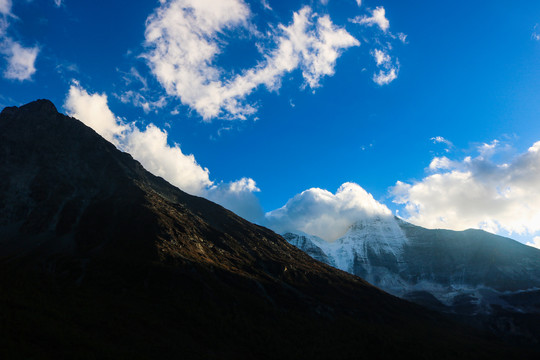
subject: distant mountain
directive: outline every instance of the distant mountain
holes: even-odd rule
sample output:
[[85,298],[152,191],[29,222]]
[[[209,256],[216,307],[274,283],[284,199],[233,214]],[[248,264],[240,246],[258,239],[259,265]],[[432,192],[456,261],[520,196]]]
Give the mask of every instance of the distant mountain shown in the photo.
[[316,237],[301,233],[284,233],[284,238],[313,257],[348,272],[359,276],[371,283],[397,296],[407,297],[420,291],[428,291],[443,304],[450,306],[465,294],[470,295],[478,306],[473,310],[478,311],[489,310],[490,302],[514,309],[514,305],[492,298],[513,293],[540,290],[540,250],[522,244],[516,241],[479,230],[454,231],[446,230],[431,230],[416,226],[394,217],[376,216],[372,218],[361,220],[352,225],[344,236],[331,243]]
[[160,358],[210,359],[241,358],[251,359],[300,358],[326,359],[367,358],[393,359],[399,356],[440,359],[534,357],[537,350],[503,344],[437,313],[387,294],[357,277],[316,261],[268,229],[252,224],[220,206],[201,198],[189,195],[148,172],[129,155],[121,152],[79,121],[58,113],[51,101],[40,100],[21,107],[5,108],[0,115],[0,296],[0,357],[4,359],[27,358],[124,358],[137,359]]
[[[391,216],[377,216],[361,220],[352,225],[344,236],[331,243],[306,234],[287,233],[283,235],[290,243],[304,250],[316,259],[363,278],[372,284],[396,296],[442,311],[464,315],[490,315],[504,312],[540,314],[540,250],[522,244],[516,241],[479,230],[453,231],[447,230],[431,230],[416,226]],[[536,341],[540,340],[540,334],[530,334]]]

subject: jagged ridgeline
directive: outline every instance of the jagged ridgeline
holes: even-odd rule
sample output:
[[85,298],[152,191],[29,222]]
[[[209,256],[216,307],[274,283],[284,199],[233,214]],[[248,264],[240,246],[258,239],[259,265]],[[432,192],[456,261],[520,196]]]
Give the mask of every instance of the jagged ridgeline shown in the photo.
[[[479,230],[453,231],[437,229],[431,230],[416,226],[393,216],[374,216],[360,220],[351,226],[345,235],[331,243],[317,237],[300,232],[283,234],[284,238],[316,259],[363,278],[372,284],[394,295],[443,312],[464,315],[477,322],[482,321],[486,328],[503,337],[520,337],[534,343],[540,342],[540,250],[510,239]],[[523,321],[525,313],[530,320]]]
[[120,151],[78,120],[59,114],[51,101],[41,100],[23,106],[4,109],[0,116],[0,328],[0,356],[5,359],[22,358],[186,358],[214,359],[235,358],[319,358],[324,359],[409,357],[446,359],[465,358],[505,358],[534,356],[533,350],[508,345],[436,313],[383,292],[357,277],[313,259],[268,229],[252,224],[220,206],[201,198],[189,195],[148,172],[129,155]]

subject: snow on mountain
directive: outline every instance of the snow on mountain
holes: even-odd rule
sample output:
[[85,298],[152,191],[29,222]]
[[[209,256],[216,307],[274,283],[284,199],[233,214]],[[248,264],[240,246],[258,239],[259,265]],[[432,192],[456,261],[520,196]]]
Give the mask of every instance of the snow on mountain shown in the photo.
[[283,237],[291,244],[302,250],[315,259],[328,264],[332,266],[337,267],[335,263],[333,258],[327,255],[328,251],[329,243],[322,239],[316,236],[307,234],[300,231],[296,231],[283,234]]
[[[415,226],[393,216],[378,215],[359,220],[349,227],[345,235],[333,242],[328,242],[314,236],[298,232],[284,234],[287,241],[303,250],[316,259],[358,276],[394,295],[429,306],[462,313],[489,313],[493,305],[520,311],[509,299],[514,294],[537,290],[540,286],[540,251],[521,244],[516,241],[477,230],[468,230],[460,232],[444,230],[430,230]],[[530,304],[525,305],[530,309]]]

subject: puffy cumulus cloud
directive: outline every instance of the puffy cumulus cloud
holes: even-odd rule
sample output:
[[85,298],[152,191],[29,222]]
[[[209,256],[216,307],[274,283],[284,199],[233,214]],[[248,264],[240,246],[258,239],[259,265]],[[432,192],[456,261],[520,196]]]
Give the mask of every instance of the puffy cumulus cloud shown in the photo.
[[391,215],[390,210],[384,205],[375,200],[372,195],[356,184],[348,182],[342,185],[334,194],[326,190],[318,188],[313,188],[306,190],[290,199],[283,207],[265,214],[264,224],[279,233],[297,230],[320,237],[328,241],[332,241],[342,236],[353,223],[363,218],[378,215]]
[[5,55],[8,65],[4,72],[4,77],[10,79],[22,81],[31,79],[31,76],[36,72],[35,63],[39,51],[39,47],[33,47],[27,48],[22,46],[18,43],[9,39],[2,45],[2,53]]
[[127,128],[110,110],[107,103],[108,102],[106,94],[89,94],[86,90],[82,88],[78,82],[74,81],[70,88],[64,107],[68,111],[69,115],[78,119],[90,127],[107,140],[117,145],[119,144],[119,138]]
[[352,46],[358,46],[359,42],[344,29],[335,26],[327,15],[321,16],[314,13],[308,6],[293,14],[293,22],[287,26],[280,24],[271,37],[275,46],[268,49],[259,48],[265,52],[262,59],[253,68],[247,69],[235,75],[227,76],[225,71],[214,63],[222,48],[224,31],[234,29],[246,29],[256,32],[249,23],[250,10],[243,0],[223,0],[218,2],[207,0],[172,0],[162,2],[161,6],[146,20],[145,44],[148,50],[144,55],[153,73],[169,95],[178,97],[182,102],[198,112],[207,121],[218,116],[243,119],[257,110],[244,99],[262,84],[270,90],[278,89],[285,74],[300,68],[307,85],[313,88],[318,87],[321,77],[334,74],[335,63],[342,50]]
[[109,108],[107,94],[91,94],[81,87],[79,83],[75,82],[71,85],[64,107],[70,115],[80,120],[116,146],[121,150],[129,153],[136,159],[149,171],[156,175],[160,176],[175,185],[190,193],[200,195],[209,187],[213,185],[209,178],[209,171],[198,164],[193,155],[187,155],[183,153],[178,145],[169,146],[166,132],[151,124],[141,131],[135,124],[124,124],[121,119],[115,116]]
[[224,85],[221,80],[221,70],[213,66],[212,61],[221,52],[218,41],[218,35],[225,30],[237,27],[247,27],[247,22],[250,12],[248,6],[241,0],[224,0],[219,2],[204,0],[174,0],[162,1],[161,5],[147,20],[145,36],[145,43],[151,50],[145,56],[153,72],[168,94],[178,96],[182,102],[192,107],[206,119],[217,116],[222,107],[228,107],[231,112],[248,112],[247,109],[238,109],[239,105],[232,99],[223,99],[223,89]]
[[448,158],[444,156],[442,157],[434,157],[431,162],[428,168],[432,171],[434,171],[446,169],[451,169],[451,168],[456,165]]
[[390,24],[388,19],[386,17],[386,12],[384,7],[377,7],[371,11],[371,16],[367,16],[365,15],[361,16],[357,16],[357,17],[351,20],[352,22],[363,25],[370,26],[377,25],[382,31],[386,32],[389,28]]
[[192,154],[187,155],[183,153],[179,145],[170,146],[167,141],[168,135],[166,131],[160,129],[152,124],[148,125],[145,130],[141,131],[132,123],[125,134],[125,138],[121,144],[121,148],[128,152],[143,165],[146,169],[154,174],[162,177],[176,186],[189,193],[194,194],[203,195],[205,191],[212,183],[209,178],[209,171],[199,165]]
[[527,245],[540,249],[540,236],[535,236],[532,240],[531,242],[527,242],[526,245]]
[[189,193],[207,197],[234,211],[238,214],[251,220],[255,220],[263,214],[258,200],[254,194],[259,190],[252,179],[246,178],[233,182],[217,184],[210,180],[209,170],[199,165],[192,154],[184,154],[178,144],[168,145],[168,133],[152,124],[141,130],[133,123],[125,123],[111,112],[108,106],[107,94],[89,93],[77,82],[73,82],[68,93],[64,106],[70,115],[77,118],[111,142],[121,150],[129,153],[149,171],[154,174],[162,177],[174,185]]
[[458,230],[469,228],[480,228],[493,232],[504,232],[522,234],[533,234],[540,230],[540,147],[540,142],[536,142],[525,152],[515,156],[508,162],[497,162],[492,159],[505,147],[495,141],[489,144],[483,144],[477,148],[478,153],[476,157],[468,156],[459,161],[449,159],[445,157],[434,159],[429,166],[432,173],[421,180],[410,184],[398,181],[391,191],[394,203],[403,204],[408,215],[407,220],[422,226],[433,228],[448,228]]

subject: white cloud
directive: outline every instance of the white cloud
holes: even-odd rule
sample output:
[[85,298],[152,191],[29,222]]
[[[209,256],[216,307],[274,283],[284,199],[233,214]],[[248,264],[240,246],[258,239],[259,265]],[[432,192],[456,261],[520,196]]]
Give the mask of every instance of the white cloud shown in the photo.
[[11,0],[0,0],[0,13],[4,15],[9,15],[11,14],[12,2]]
[[374,49],[371,53],[374,58],[376,62],[377,67],[383,68],[373,75],[373,81],[379,85],[386,85],[396,79],[399,68],[399,64],[396,59],[395,65],[392,61],[392,59],[386,51],[378,49]]
[[445,144],[450,147],[453,147],[453,143],[450,141],[441,136],[435,136],[437,137],[433,137],[430,139],[434,144],[441,143]]
[[407,42],[407,35],[403,33],[401,33],[401,32],[397,34],[398,38],[402,43],[406,44]]
[[450,169],[454,166],[451,160],[444,156],[442,157],[434,157],[429,166],[429,169],[432,171],[442,170],[446,169]]
[[408,220],[419,225],[431,228],[448,228],[458,230],[469,228],[479,228],[494,232],[504,232],[522,234],[533,234],[540,231],[540,162],[540,142],[537,142],[525,152],[514,157],[508,162],[497,162],[491,159],[504,147],[495,141],[490,144],[483,144],[477,148],[478,153],[476,157],[467,156],[462,161],[453,161],[445,157],[434,159],[430,165],[430,170],[436,173],[427,176],[421,180],[410,184],[398,181],[391,191],[395,203],[403,204],[408,215]]
[[540,33],[538,32],[538,28],[539,24],[537,24],[534,26],[533,33],[532,32],[531,37],[533,40],[540,41]]
[[377,73],[373,75],[373,81],[379,85],[386,85],[390,83],[397,78],[397,72],[396,68],[391,68],[391,69],[384,71],[386,70],[381,70]]
[[362,2],[362,0],[356,0],[356,2],[359,8],[360,6],[361,8]]
[[532,242],[528,242],[525,244],[539,249],[540,249],[540,236],[535,236],[532,240]]
[[328,191],[318,188],[313,188],[306,190],[290,199],[283,207],[266,214],[264,225],[268,226],[278,233],[297,230],[318,236],[328,241],[332,241],[342,236],[353,223],[368,216],[381,215],[391,215],[390,210],[384,205],[375,200],[372,196],[356,183],[344,183],[334,194]]
[[80,86],[78,82],[74,82],[69,90],[68,96],[64,105],[70,116],[72,116],[80,120],[110,142],[118,145],[123,132],[127,130],[127,126],[123,125],[110,110],[107,103],[107,96],[104,94],[90,94]]
[[5,78],[22,81],[31,79],[32,75],[36,72],[35,63],[39,51],[39,47],[24,47],[7,35],[7,30],[9,26],[9,18],[17,18],[11,12],[12,4],[12,0],[0,0],[0,14],[3,14],[0,18],[0,51],[4,56],[7,62],[7,68],[5,69],[3,74]]
[[150,123],[142,132],[133,123],[126,134],[124,142],[121,144],[124,151],[128,152],[144,166],[149,171],[156,175],[160,176],[185,191],[192,194],[202,195],[205,191],[212,183],[209,178],[209,171],[198,164],[193,155],[187,155],[183,153],[178,144],[169,145],[167,139],[167,132]]
[[381,50],[377,49],[373,50],[375,51],[372,51],[372,56],[375,58],[377,66],[379,66],[387,64],[391,62],[391,58],[388,54]]
[[151,111],[162,108],[167,105],[166,97],[163,96],[156,100],[150,100],[145,97],[142,93],[132,90],[128,90],[118,96],[121,102],[126,103],[130,103],[137,107],[141,107],[145,113],[149,113]]
[[324,76],[333,74],[336,60],[344,48],[360,45],[358,41],[343,29],[335,26],[327,15],[319,16],[306,7],[293,14],[293,21],[289,26],[279,25],[272,37],[275,47],[262,55],[264,59],[255,66],[231,77],[227,77],[224,70],[215,65],[216,56],[221,54],[223,42],[222,35],[225,30],[236,29],[250,29],[255,32],[249,24],[250,10],[243,0],[223,0],[218,2],[207,0],[173,0],[162,4],[147,20],[145,43],[149,51],[144,55],[153,73],[169,95],[178,97],[182,102],[195,110],[207,121],[218,116],[233,118],[244,118],[257,110],[244,99],[262,84],[271,90],[279,89],[282,76],[299,68],[307,84],[312,88],[319,86],[320,79]]
[[3,38],[5,35],[7,31],[7,29],[9,25],[8,21],[4,18],[0,18],[0,38]]
[[29,80],[36,71],[35,64],[36,58],[39,51],[38,47],[25,48],[18,43],[8,39],[4,45],[2,51],[6,57],[8,65],[4,72],[4,78],[13,79],[21,81]]
[[261,220],[264,214],[255,193],[260,191],[253,179],[247,178],[243,178],[237,181],[226,183],[222,183],[212,187],[206,192],[205,196],[209,199],[221,205],[251,221],[257,221]]
[[261,3],[266,10],[272,11],[272,9],[267,0],[261,0]]
[[385,15],[385,11],[384,7],[376,7],[372,12],[371,18],[365,15],[361,16],[357,16],[357,17],[351,20],[352,22],[363,25],[370,26],[377,25],[382,31],[386,32],[389,28],[390,24],[388,20]]
[[55,5],[58,7],[62,6],[63,2],[63,0],[54,0]]
[[148,125],[144,130],[140,130],[135,123],[124,123],[121,119],[114,115],[108,106],[107,95],[97,93],[91,94],[81,87],[79,83],[73,82],[70,88],[64,106],[70,115],[82,121],[120,149],[129,153],[149,171],[156,175],[160,176],[174,185],[189,193],[207,197],[251,220],[255,220],[263,213],[258,200],[253,193],[259,191],[252,179],[246,178],[233,182],[216,184],[210,180],[208,169],[199,165],[193,154],[185,155],[178,144],[168,145],[168,133],[152,124]]

